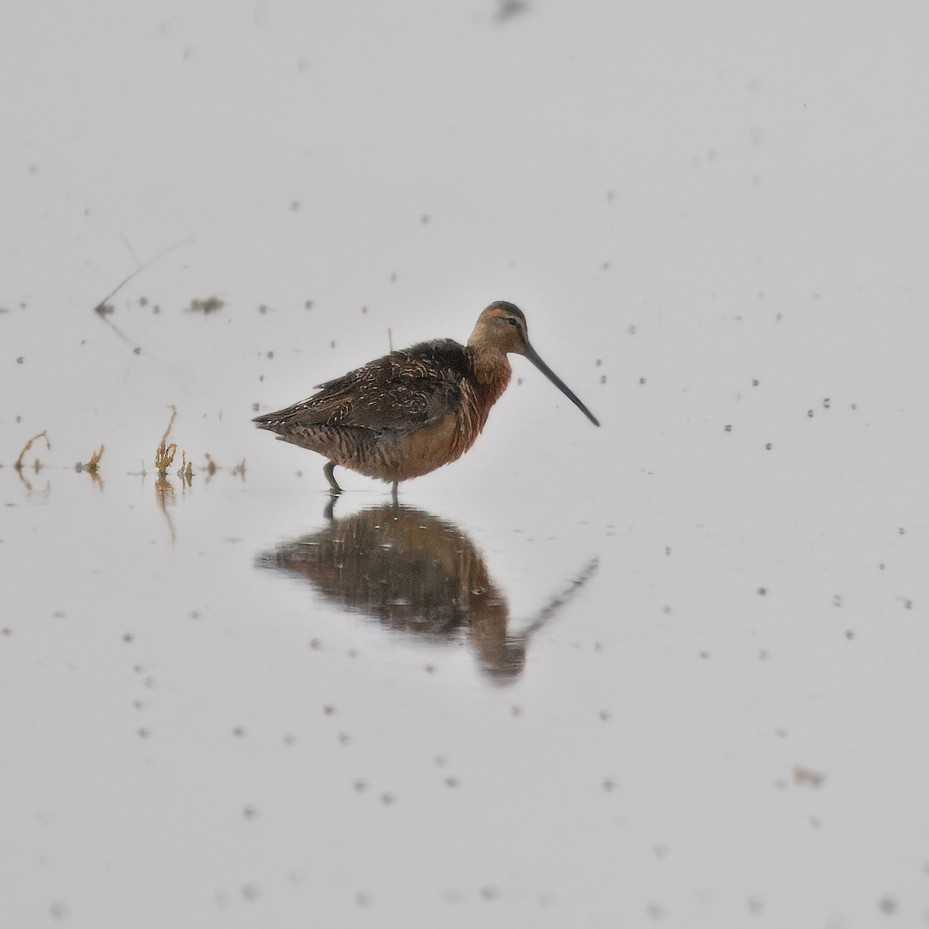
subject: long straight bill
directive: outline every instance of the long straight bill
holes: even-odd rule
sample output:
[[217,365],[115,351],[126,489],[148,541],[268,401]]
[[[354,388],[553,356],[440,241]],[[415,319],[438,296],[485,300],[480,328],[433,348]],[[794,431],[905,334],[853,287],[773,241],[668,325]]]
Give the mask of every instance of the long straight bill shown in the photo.
[[576,405],[595,426],[600,426],[599,422],[582,402],[568,387],[548,366],[535,351],[532,347],[527,345],[525,355],[562,393]]

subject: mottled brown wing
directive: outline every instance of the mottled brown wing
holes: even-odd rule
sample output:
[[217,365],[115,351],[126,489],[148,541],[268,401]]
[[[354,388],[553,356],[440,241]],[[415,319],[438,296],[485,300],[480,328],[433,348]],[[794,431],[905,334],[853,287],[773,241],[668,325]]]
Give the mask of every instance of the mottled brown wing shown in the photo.
[[259,417],[255,420],[266,427],[312,425],[359,427],[378,432],[389,430],[401,432],[416,429],[447,414],[460,400],[462,369],[464,349],[449,339],[415,346],[409,350],[394,352],[321,385],[318,393],[286,409]]

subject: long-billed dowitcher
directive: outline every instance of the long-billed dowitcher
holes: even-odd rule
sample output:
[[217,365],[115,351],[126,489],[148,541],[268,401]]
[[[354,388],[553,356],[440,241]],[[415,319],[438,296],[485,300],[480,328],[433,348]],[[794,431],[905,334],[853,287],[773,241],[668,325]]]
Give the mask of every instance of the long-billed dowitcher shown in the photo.
[[545,363],[529,343],[525,314],[511,302],[495,301],[482,312],[465,347],[451,339],[433,340],[391,353],[319,386],[317,394],[284,409],[254,418],[259,427],[276,433],[279,439],[327,456],[324,472],[334,495],[342,491],[332,472],[337,465],[392,483],[394,495],[399,482],[421,476],[456,460],[472,446],[486,422],[490,409],[505,390],[512,374],[507,353],[523,354],[598,427],[599,421]]

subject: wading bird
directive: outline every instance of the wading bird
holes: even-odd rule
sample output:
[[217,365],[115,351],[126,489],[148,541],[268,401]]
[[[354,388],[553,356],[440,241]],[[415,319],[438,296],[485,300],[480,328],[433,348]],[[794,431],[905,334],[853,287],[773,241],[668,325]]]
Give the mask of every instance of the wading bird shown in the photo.
[[523,354],[598,427],[600,422],[543,361],[529,343],[525,314],[511,302],[495,301],[482,312],[465,347],[451,339],[430,340],[389,354],[317,387],[319,392],[285,409],[258,416],[253,420],[259,427],[276,433],[279,439],[322,454],[328,460],[323,470],[334,495],[342,492],[333,472],[337,465],[390,482],[395,496],[399,482],[421,476],[458,459],[471,447],[485,425],[490,409],[506,389],[512,373],[507,353]]

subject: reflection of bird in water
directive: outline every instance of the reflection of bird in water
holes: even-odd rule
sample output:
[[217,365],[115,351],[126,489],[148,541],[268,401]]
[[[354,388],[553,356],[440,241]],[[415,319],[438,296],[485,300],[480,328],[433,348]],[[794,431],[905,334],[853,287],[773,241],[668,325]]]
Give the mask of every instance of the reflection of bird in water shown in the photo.
[[449,339],[420,343],[406,350],[396,351],[324,384],[315,395],[288,408],[254,418],[259,427],[276,433],[279,439],[318,452],[329,459],[323,470],[334,494],[342,491],[332,472],[337,464],[392,483],[395,497],[398,482],[421,476],[456,460],[472,446],[485,425],[490,409],[507,387],[511,374],[507,353],[523,354],[544,374],[596,425],[600,424],[587,408],[539,357],[528,340],[526,318],[516,305],[498,300],[482,312],[466,346]]
[[595,571],[596,560],[590,562],[561,594],[553,598],[528,625],[513,633],[508,630],[509,611],[504,592],[493,583],[480,552],[461,529],[428,513],[405,506],[387,505],[364,510],[332,522],[324,529],[258,555],[257,564],[306,579],[331,602],[376,619],[391,629],[448,642],[465,634],[477,652],[481,668],[492,679],[503,684],[512,681],[523,671],[529,638],[558,611],[572,593],[581,587]]

